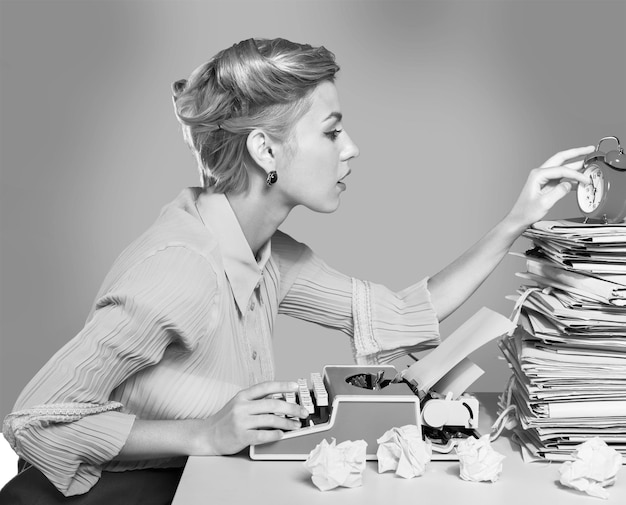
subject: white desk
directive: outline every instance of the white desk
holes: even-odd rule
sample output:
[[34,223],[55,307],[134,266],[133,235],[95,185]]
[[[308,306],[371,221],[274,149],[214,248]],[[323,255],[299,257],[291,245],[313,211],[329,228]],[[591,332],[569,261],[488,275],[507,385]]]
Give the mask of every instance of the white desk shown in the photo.
[[[252,461],[244,454],[227,457],[190,457],[172,505],[241,504],[275,505],[318,504],[360,505],[395,503],[399,505],[427,504],[440,505],[527,505],[626,504],[626,468],[622,467],[617,477],[617,484],[608,488],[610,495],[608,502],[559,485],[559,463],[524,463],[516,446],[504,435],[492,444],[494,449],[506,456],[500,478],[496,483],[476,483],[463,481],[459,476],[458,462],[431,462],[422,476],[407,480],[396,476],[393,472],[378,474],[376,461],[368,461],[363,476],[363,486],[356,488],[338,488],[324,492],[319,491],[312,483],[310,474],[300,461]],[[480,432],[485,434],[493,421],[497,394],[481,394]]]

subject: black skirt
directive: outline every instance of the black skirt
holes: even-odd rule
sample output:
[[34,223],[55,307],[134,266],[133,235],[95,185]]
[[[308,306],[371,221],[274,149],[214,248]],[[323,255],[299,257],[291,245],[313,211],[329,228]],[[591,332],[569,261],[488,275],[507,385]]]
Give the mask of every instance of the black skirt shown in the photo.
[[0,505],[120,505],[170,505],[173,499],[184,468],[152,469],[147,469],[118,472],[109,472],[103,471],[101,477],[91,490],[84,494],[67,497],[60,493],[39,470],[20,461],[18,465],[18,474],[0,490]]

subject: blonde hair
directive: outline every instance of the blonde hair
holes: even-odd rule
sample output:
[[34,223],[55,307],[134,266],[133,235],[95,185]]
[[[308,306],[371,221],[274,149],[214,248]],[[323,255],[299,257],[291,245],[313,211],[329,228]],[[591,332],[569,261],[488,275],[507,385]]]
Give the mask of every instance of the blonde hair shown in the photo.
[[291,130],[296,121],[310,109],[310,93],[321,82],[334,79],[339,68],[332,53],[325,48],[296,43],[280,39],[248,39],[219,52],[211,60],[194,70],[188,79],[175,82],[172,87],[176,115],[183,128],[184,138],[196,156],[204,188],[212,185],[217,192],[239,192],[248,188],[247,167],[255,166],[246,147],[247,135],[258,127],[276,141],[288,143]]

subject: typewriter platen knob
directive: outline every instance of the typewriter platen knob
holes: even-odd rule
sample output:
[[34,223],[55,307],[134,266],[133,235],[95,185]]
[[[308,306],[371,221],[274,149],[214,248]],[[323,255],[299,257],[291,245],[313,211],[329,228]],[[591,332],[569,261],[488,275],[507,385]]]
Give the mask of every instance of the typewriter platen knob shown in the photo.
[[433,428],[441,428],[444,426],[456,426],[468,428],[473,428],[477,427],[479,405],[477,399],[469,396],[463,396],[456,400],[449,398],[443,399],[431,399],[425,402],[422,406],[422,420],[424,424]]
[[445,400],[435,399],[431,399],[425,403],[422,408],[422,419],[425,424],[433,428],[440,428],[447,424],[449,413],[450,402]]

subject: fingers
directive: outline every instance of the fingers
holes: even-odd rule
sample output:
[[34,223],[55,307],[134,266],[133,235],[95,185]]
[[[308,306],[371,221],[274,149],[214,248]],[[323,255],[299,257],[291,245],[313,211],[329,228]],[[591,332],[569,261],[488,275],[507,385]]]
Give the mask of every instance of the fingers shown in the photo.
[[574,148],[559,152],[554,155],[550,158],[541,166],[542,168],[549,167],[559,166],[564,164],[568,160],[575,158],[579,156],[583,156],[592,153],[595,149],[594,145],[589,146]]
[[285,431],[289,431],[301,428],[301,423],[299,420],[295,420],[285,417],[278,416],[273,414],[261,414],[263,415],[251,416],[249,428],[250,430],[275,429]]
[[572,184],[569,182],[561,182],[561,183],[552,188],[544,197],[545,201],[549,209],[553,206],[566,195],[570,192],[572,188]]
[[269,381],[252,386],[238,393],[239,404],[238,408],[240,411],[252,416],[259,416],[263,414],[273,414],[291,417],[307,418],[308,414],[305,408],[297,404],[289,403],[281,399],[272,399],[267,397],[277,393],[298,391],[297,383],[289,382],[285,382]]
[[279,440],[283,437],[283,432],[280,430],[257,430],[254,434],[249,445],[254,445],[267,443],[272,442]]
[[243,399],[248,400],[254,400],[261,399],[273,394],[288,392],[294,392],[298,390],[298,385],[294,382],[267,381],[252,386],[239,392],[239,396]]
[[297,404],[289,403],[283,400],[277,399],[263,399],[251,402],[249,409],[249,414],[258,414],[271,413],[280,415],[284,415],[292,417],[306,418],[309,414],[305,408]]
[[544,185],[552,181],[558,181],[556,180],[566,179],[584,184],[589,184],[589,177],[582,174],[574,168],[562,166],[557,166],[555,167],[551,167],[543,168],[533,171],[533,175],[536,177],[539,184]]
[[563,167],[570,168],[575,170],[579,170],[583,167],[584,161],[585,160],[581,160],[574,162],[570,163],[566,163],[562,165]]

